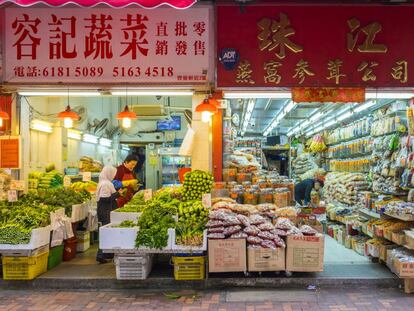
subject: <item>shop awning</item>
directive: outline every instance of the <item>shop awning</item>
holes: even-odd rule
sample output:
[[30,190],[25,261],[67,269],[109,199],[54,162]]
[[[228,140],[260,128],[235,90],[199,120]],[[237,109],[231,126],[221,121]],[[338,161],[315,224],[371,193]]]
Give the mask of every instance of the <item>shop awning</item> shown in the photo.
[[0,4],[9,3],[13,3],[20,6],[30,6],[36,4],[46,4],[50,6],[57,7],[62,6],[66,4],[76,4],[83,7],[92,7],[104,3],[112,7],[120,8],[125,7],[129,5],[134,4],[138,5],[144,8],[155,8],[164,5],[179,9],[183,9],[188,8],[194,4],[197,0],[0,0]]

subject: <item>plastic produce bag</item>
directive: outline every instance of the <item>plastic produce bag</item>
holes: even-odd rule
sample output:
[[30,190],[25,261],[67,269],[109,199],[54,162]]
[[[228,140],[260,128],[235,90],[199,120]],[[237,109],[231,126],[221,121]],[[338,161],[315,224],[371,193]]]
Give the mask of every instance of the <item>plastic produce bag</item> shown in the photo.
[[194,131],[191,127],[188,127],[188,129],[179,150],[179,155],[182,156],[191,156],[192,154],[193,149],[195,132]]
[[52,226],[52,235],[50,247],[52,247],[60,245],[63,243],[65,232],[65,226],[64,222],[60,220],[55,220]]

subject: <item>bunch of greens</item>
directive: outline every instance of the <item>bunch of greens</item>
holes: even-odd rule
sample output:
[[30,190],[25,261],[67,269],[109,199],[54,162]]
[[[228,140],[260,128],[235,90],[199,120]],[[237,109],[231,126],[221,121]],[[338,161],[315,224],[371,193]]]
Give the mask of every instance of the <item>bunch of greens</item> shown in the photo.
[[59,206],[51,206],[42,204],[36,201],[32,200],[31,196],[26,196],[16,202],[10,203],[3,201],[0,204],[0,244],[25,244],[29,243],[32,229],[43,227],[50,224],[50,212],[57,210]]
[[147,203],[147,207],[143,212],[138,221],[139,229],[136,240],[136,247],[138,248],[142,246],[152,248],[160,249],[166,247],[168,243],[168,228],[175,228],[175,221],[173,217],[177,214],[180,202],[176,199],[172,199],[171,194],[163,192],[156,195],[150,200]]
[[137,223],[134,222],[130,220],[126,220],[124,221],[117,225],[116,225],[112,227],[119,228],[128,228],[137,227]]
[[144,199],[144,192],[137,192],[130,201],[121,208],[115,210],[115,212],[142,212],[146,207],[146,203]]

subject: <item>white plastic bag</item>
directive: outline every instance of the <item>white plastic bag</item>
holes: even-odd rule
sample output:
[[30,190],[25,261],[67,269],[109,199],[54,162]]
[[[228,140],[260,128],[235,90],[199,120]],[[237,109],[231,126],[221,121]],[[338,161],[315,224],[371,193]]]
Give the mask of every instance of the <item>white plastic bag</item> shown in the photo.
[[189,126],[186,134],[184,138],[179,151],[179,155],[182,156],[191,156],[192,154],[192,150],[193,150],[195,131],[190,127]]
[[64,244],[63,243],[65,232],[65,225],[61,220],[57,220],[53,225],[52,232],[51,247],[52,247]]

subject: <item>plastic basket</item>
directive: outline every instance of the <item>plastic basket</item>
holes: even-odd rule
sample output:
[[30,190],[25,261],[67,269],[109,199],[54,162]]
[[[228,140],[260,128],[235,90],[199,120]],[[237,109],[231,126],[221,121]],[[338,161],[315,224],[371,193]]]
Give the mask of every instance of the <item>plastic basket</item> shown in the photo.
[[118,280],[143,280],[147,278],[151,271],[153,263],[153,255],[147,254],[148,255],[130,256],[115,256],[116,272],[116,276]]
[[172,256],[172,261],[174,265],[174,278],[177,280],[203,280],[205,277],[205,256],[189,256],[191,257]]
[[63,257],[63,261],[69,261],[76,257],[77,241],[78,240],[74,237],[64,241],[64,248]]
[[31,280],[35,278],[41,274],[47,271],[48,259],[49,251],[44,253],[30,257],[3,257],[2,261],[3,269],[3,276],[4,280]]
[[50,270],[57,266],[62,262],[63,258],[64,245],[60,245],[50,249],[48,259],[47,269]]

